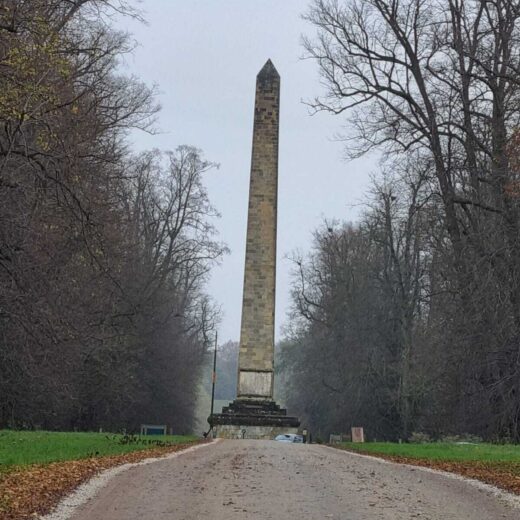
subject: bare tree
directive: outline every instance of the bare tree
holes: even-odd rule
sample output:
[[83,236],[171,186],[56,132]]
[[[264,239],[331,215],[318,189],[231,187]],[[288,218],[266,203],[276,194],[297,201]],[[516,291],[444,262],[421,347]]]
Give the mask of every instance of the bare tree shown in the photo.
[[214,165],[203,159],[200,151],[186,146],[165,154],[154,151],[135,157],[127,150],[126,134],[135,127],[151,132],[158,107],[153,90],[135,78],[122,75],[117,66],[122,55],[133,50],[128,35],[113,30],[109,16],[115,12],[140,17],[128,3],[101,0],[7,0],[0,3],[0,284],[0,426],[63,428],[133,428],[144,420],[169,422],[180,430],[189,430],[193,414],[190,396],[203,360],[207,334],[218,318],[218,312],[204,291],[208,270],[226,250],[216,239],[212,220],[218,215],[209,202],[202,178]]
[[465,402],[465,408],[483,412],[462,414],[469,427],[483,431],[490,424],[488,432],[519,437],[517,397],[519,317],[518,293],[520,286],[518,271],[519,238],[518,198],[516,194],[517,170],[511,158],[518,118],[519,4],[511,0],[454,0],[444,3],[416,0],[397,2],[382,0],[316,0],[305,17],[317,30],[316,38],[304,40],[308,56],[317,62],[327,90],[324,96],[315,99],[310,105],[315,109],[348,116],[347,153],[355,157],[376,148],[383,151],[392,166],[416,159],[429,167],[429,187],[433,210],[442,225],[430,227],[431,253],[437,267],[430,284],[440,287],[439,294],[452,294],[449,306],[452,315],[444,317],[452,336],[443,340],[445,353],[459,369],[450,386],[455,401]]

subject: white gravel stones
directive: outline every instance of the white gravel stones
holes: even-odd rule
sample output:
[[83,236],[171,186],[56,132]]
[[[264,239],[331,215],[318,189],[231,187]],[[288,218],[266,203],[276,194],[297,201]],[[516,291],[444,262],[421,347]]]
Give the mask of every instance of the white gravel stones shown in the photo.
[[127,470],[134,467],[147,465],[162,460],[172,459],[184,454],[206,447],[218,441],[214,440],[206,444],[202,444],[190,447],[184,450],[178,451],[163,457],[159,457],[149,458],[136,463],[128,463],[105,470],[81,485],[73,492],[62,500],[52,513],[39,517],[40,520],[67,520],[74,512],[79,507],[94,497],[100,489],[106,485],[110,479]]
[[[472,479],[453,473],[435,469],[422,466],[417,466],[409,464],[399,464],[405,467],[415,470],[433,474],[441,475],[448,478],[460,481],[463,481],[479,489],[495,496],[498,500],[502,501],[515,508],[520,509],[520,496],[513,494],[491,485],[475,479]],[[357,453],[327,446],[328,449],[342,452],[352,456],[370,459],[377,461],[383,464],[397,464],[393,462],[376,456]]]

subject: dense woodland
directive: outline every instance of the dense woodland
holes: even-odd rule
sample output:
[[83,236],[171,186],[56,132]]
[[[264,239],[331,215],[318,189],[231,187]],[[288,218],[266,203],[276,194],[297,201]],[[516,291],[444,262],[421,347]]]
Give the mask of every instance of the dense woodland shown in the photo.
[[190,430],[193,418],[193,398],[207,347],[208,332],[214,327],[216,312],[205,292],[206,274],[225,249],[216,239],[212,223],[216,214],[203,185],[203,175],[214,166],[196,149],[183,145],[172,151],[134,154],[128,145],[128,133],[136,128],[151,132],[158,107],[153,89],[122,73],[121,58],[133,48],[129,36],[114,29],[113,16],[140,16],[126,2],[105,0],[1,0],[0,13],[0,427],[64,429],[136,429],[142,421],[168,423],[178,432]]
[[415,431],[435,436],[469,433],[491,440],[520,440],[520,3],[512,0],[400,0],[315,0],[305,16],[315,31],[305,42],[307,56],[315,61],[327,91],[309,104],[315,110],[333,113],[345,124],[345,151],[351,158],[372,152],[382,156],[381,173],[376,176],[360,223],[351,225],[331,221],[315,231],[313,250],[294,257],[293,318],[282,352],[287,404],[316,432],[343,432],[362,424],[370,438],[407,440]]
[[[492,440],[520,440],[520,4],[514,0],[314,0],[306,15],[311,31],[304,44],[308,58],[315,61],[325,87],[323,95],[309,102],[311,110],[330,112],[344,125],[345,152],[353,159],[373,152],[382,158],[359,223],[326,222],[314,232],[313,250],[294,256],[293,308],[287,335],[279,350],[279,390],[292,413],[299,413],[307,427],[324,435],[361,424],[372,439],[409,439],[415,431],[437,436],[468,433]],[[171,151],[132,152],[127,142],[131,130],[152,131],[158,107],[153,89],[123,72],[120,59],[133,48],[130,37],[114,28],[114,17],[140,15],[122,0],[0,0],[0,427],[59,429],[135,429],[141,421],[169,423],[179,432],[192,428],[194,400],[218,313],[205,292],[208,271],[225,251],[212,226],[217,215],[204,188],[203,176],[215,166],[196,149],[185,145]],[[237,359],[231,344],[222,351],[222,370],[230,376],[218,397],[229,398]]]

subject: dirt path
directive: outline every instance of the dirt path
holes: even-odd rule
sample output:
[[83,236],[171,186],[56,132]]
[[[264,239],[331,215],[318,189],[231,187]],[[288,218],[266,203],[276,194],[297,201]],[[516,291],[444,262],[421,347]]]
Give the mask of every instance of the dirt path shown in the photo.
[[151,518],[158,520],[191,520],[208,518],[212,520],[245,519],[366,520],[370,519],[401,520],[415,519],[430,520],[519,520],[520,510],[485,491],[463,481],[391,463],[386,463],[315,445],[298,445],[278,443],[271,441],[245,441],[223,441],[176,458],[130,469],[116,476],[91,500],[76,511],[73,520],[133,520]]

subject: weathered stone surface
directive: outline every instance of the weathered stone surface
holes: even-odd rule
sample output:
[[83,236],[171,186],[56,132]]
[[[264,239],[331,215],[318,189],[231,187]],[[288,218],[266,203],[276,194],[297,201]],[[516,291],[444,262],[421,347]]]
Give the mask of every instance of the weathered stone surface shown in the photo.
[[220,425],[215,428],[214,434],[216,438],[233,439],[246,439],[273,440],[278,434],[298,433],[298,427],[262,426],[236,425]]
[[228,406],[224,407],[221,414],[215,414],[214,417],[218,424],[239,424],[258,425],[258,426],[270,424],[281,426],[299,426],[299,421],[297,417],[287,416],[286,410],[281,408],[274,401],[237,399]]
[[[222,413],[213,415],[213,422],[216,427],[215,432],[215,436],[228,438],[248,438],[271,439],[280,433],[297,433],[300,420],[296,417],[288,416],[286,410],[281,408],[274,401],[237,399],[228,406],[223,408]],[[244,430],[249,433],[244,435]]]
[[273,402],[274,336],[276,265],[279,107],[280,97],[280,77],[269,59],[257,76],[248,216],[243,300],[240,343],[237,400],[209,419],[217,437],[242,438],[245,429],[247,438],[272,439],[279,433],[296,432],[299,425],[298,418],[289,416]]
[[271,395],[273,384],[273,373],[270,371],[263,372],[255,371],[250,371],[240,370],[240,381],[239,394],[241,397],[254,398],[258,398]]
[[[249,199],[245,269],[239,359],[238,397],[272,399],[273,389],[274,331],[275,301],[277,214],[278,158],[279,111],[280,93],[280,77],[269,59],[257,76]],[[263,375],[256,378],[252,389],[251,371],[260,371]]]

